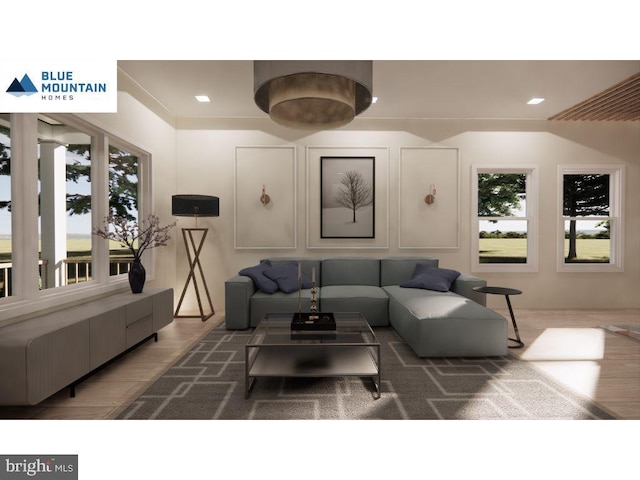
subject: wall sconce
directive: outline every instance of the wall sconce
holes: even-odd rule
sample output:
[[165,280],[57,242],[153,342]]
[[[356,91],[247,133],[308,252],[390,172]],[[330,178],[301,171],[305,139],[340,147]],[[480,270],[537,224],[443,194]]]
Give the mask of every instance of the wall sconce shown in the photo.
[[260,202],[264,205],[266,206],[270,201],[271,200],[269,195],[266,192],[266,187],[263,183],[262,189],[262,193],[260,197]]
[[430,205],[434,203],[435,199],[436,191],[434,184],[431,184],[429,189],[429,193],[427,195],[424,200],[426,204]]

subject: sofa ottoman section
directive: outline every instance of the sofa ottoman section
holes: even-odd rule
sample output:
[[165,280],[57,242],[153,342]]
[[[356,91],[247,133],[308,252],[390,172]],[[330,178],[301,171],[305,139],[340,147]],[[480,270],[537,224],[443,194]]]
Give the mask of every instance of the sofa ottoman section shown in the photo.
[[383,287],[389,298],[389,316],[391,325],[419,357],[469,357],[502,356],[507,354],[507,321],[504,317],[472,300],[452,292],[440,292],[395,286]]

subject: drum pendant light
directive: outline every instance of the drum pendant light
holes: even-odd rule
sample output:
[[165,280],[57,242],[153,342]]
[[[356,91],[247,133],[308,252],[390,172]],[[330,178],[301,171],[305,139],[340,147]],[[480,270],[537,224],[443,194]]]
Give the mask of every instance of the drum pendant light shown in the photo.
[[347,124],[372,104],[372,61],[254,61],[254,99],[259,108],[268,114],[277,123],[290,128],[318,130],[336,128]]

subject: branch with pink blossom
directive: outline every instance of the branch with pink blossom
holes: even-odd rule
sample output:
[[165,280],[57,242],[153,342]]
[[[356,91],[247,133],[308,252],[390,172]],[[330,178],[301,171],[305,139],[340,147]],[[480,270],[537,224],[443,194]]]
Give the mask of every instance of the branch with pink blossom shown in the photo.
[[93,229],[93,234],[102,238],[118,242],[121,246],[130,250],[135,259],[139,261],[144,251],[156,247],[165,246],[170,239],[169,232],[176,224],[176,221],[165,226],[160,226],[160,220],[158,216],[152,214],[140,222],[132,221],[120,216],[110,215],[105,218],[103,227],[97,227]]

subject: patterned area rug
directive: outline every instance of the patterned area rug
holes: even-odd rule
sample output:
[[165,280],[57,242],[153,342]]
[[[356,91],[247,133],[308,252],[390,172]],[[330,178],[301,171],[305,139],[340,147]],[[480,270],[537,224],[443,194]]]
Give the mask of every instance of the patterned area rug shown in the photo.
[[381,399],[375,399],[373,383],[370,378],[258,378],[252,388],[249,399],[244,399],[244,346],[251,335],[251,331],[228,331],[221,327],[216,327],[120,414],[119,419],[412,419],[610,419],[614,417],[556,382],[529,364],[510,356],[501,357],[446,359],[421,359],[388,327],[376,327],[375,332],[381,344]]
[[636,326],[628,325],[610,325],[606,326],[600,326],[599,328],[603,329],[611,333],[627,337],[640,342],[640,328]]

